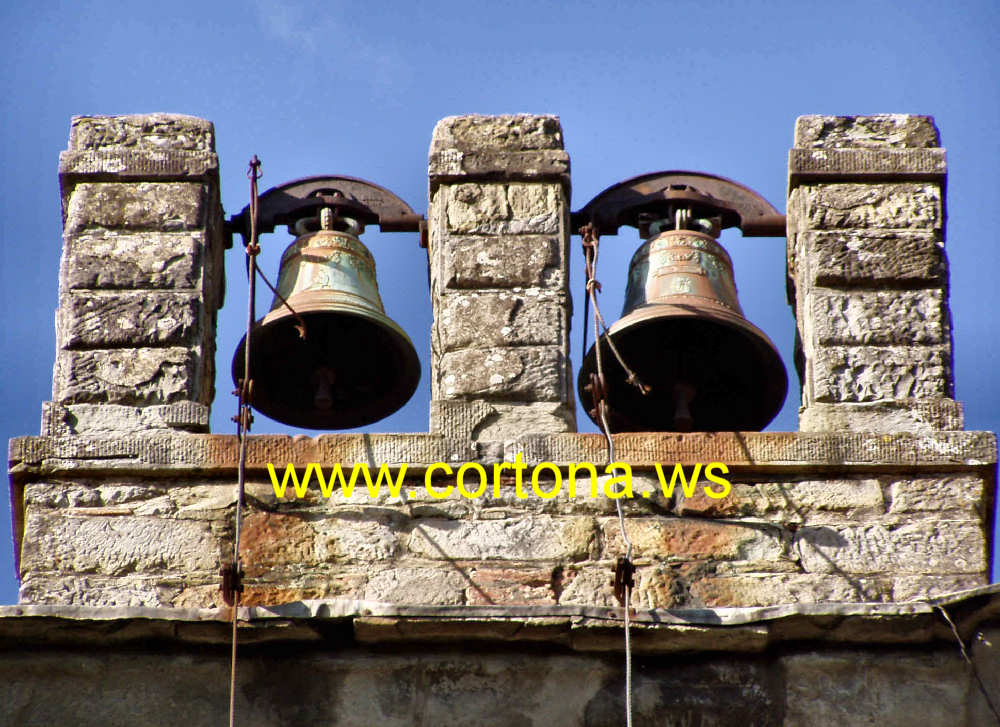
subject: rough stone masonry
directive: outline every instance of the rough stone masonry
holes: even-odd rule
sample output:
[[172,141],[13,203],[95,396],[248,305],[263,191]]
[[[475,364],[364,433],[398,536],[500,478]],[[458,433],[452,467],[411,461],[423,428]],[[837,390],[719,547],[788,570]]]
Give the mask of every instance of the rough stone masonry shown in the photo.
[[948,275],[944,253],[944,184],[947,165],[932,118],[913,116],[803,117],[796,123],[795,146],[789,155],[788,256],[790,302],[794,304],[802,350],[802,430],[903,431],[961,430],[962,408],[953,399],[951,324],[947,296]]
[[57,318],[57,355],[53,379],[53,400],[43,407],[42,434],[107,436],[140,430],[173,429],[208,432],[208,411],[214,395],[215,317],[224,300],[222,222],[213,126],[199,119],[165,114],[136,117],[76,117],[72,123],[69,148],[60,158],[64,237]]
[[[943,215],[944,153],[928,116],[801,117],[789,161],[788,274],[801,348],[801,432],[616,435],[617,456],[632,467],[637,491],[653,492],[626,502],[627,528],[635,546],[639,714],[725,725],[749,714],[757,724],[852,723],[860,708],[872,724],[986,724],[986,706],[933,604],[952,608],[988,683],[1000,690],[995,663],[997,593],[987,587],[997,460],[994,434],[965,431],[953,391]],[[240,626],[259,643],[255,665],[243,674],[240,709],[271,725],[304,718],[363,724],[479,724],[484,713],[504,715],[503,723],[616,724],[621,716],[620,622],[610,584],[612,565],[624,551],[611,499],[518,499],[508,479],[499,498],[432,500],[419,486],[431,463],[572,463],[604,461],[603,437],[575,432],[569,347],[569,162],[554,115],[445,118],[434,130],[430,153],[429,258],[433,312],[430,433],[251,437],[241,555],[248,571]],[[107,683],[131,683],[158,665],[167,676],[144,697],[86,701],[86,712],[117,720],[115,708],[154,723],[157,705],[188,682],[222,686],[228,609],[221,608],[219,568],[232,551],[237,453],[236,438],[206,433],[214,367],[215,312],[222,302],[222,219],[212,125],[198,118],[160,115],[76,118],[60,165],[65,223],[53,399],[43,407],[42,434],[10,441],[10,479],[21,593],[17,611],[0,609],[0,679],[22,724],[61,723],[70,703],[45,697],[46,657],[29,655],[38,642],[70,655],[95,642],[105,649],[93,664]],[[276,496],[265,466],[408,465],[407,496]],[[728,465],[733,493],[724,499],[661,494],[653,466],[714,461]],[[291,646],[315,679],[280,695],[266,685],[276,669],[285,674]],[[171,655],[143,646],[150,638],[170,645]],[[669,655],[687,651],[681,668]]]
[[470,117],[445,118],[435,128],[430,151],[429,249],[434,326],[432,332],[432,388],[431,431],[453,436],[499,441],[524,432],[550,433],[575,431],[574,400],[568,341],[571,304],[569,289],[569,157],[563,149],[561,122],[555,116]]

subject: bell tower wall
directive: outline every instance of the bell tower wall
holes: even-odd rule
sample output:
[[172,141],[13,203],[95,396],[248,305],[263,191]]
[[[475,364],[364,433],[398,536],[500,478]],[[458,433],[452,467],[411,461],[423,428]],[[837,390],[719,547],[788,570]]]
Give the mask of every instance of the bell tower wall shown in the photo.
[[[161,725],[174,713],[191,725],[223,725],[231,696],[235,724],[620,725],[629,688],[637,724],[848,724],[991,725],[1000,688],[1000,585],[988,586],[997,454],[994,434],[964,430],[953,398],[944,238],[944,153],[927,117],[803,117],[792,149],[788,218],[789,282],[804,354],[802,432],[638,432],[613,435],[615,458],[630,469],[630,497],[609,497],[605,436],[575,432],[568,346],[569,165],[558,119],[550,116],[451,117],[436,126],[430,154],[429,257],[433,311],[431,432],[248,436],[239,553],[244,587],[236,609],[219,590],[236,544],[240,444],[235,436],[207,433],[224,243],[212,125],[196,118],[160,115],[78,118],[60,165],[65,226],[52,402],[46,403],[42,435],[11,439],[8,466],[20,604],[0,607],[0,723]],[[627,611],[611,586],[628,537],[636,570]],[[378,478],[379,491],[350,474],[359,466]]]
[[[616,458],[631,468],[632,495],[621,502],[636,569],[632,606],[646,609],[704,609],[853,602],[896,603],[984,585],[989,580],[996,445],[989,432],[965,432],[951,394],[950,342],[943,255],[943,157],[932,122],[924,117],[806,117],[797,125],[789,206],[789,272],[805,360],[803,432],[644,432],[614,435]],[[246,498],[239,549],[246,573],[243,605],[268,607],[317,599],[443,607],[614,608],[613,565],[626,552],[614,499],[608,498],[605,437],[575,432],[568,340],[569,164],[558,119],[550,116],[448,117],[436,126],[430,152],[429,257],[433,311],[431,428],[426,434],[254,435],[248,437]],[[58,319],[58,364],[42,435],[11,440],[10,483],[21,603],[53,606],[203,608],[222,606],[219,570],[233,552],[239,446],[235,436],[206,433],[224,248],[211,124],[186,116],[78,118],[61,165],[66,226]],[[334,481],[336,466],[347,475],[359,465],[385,470],[402,489],[372,493],[358,476],[352,493]],[[725,489],[705,479],[712,463],[724,466]]]

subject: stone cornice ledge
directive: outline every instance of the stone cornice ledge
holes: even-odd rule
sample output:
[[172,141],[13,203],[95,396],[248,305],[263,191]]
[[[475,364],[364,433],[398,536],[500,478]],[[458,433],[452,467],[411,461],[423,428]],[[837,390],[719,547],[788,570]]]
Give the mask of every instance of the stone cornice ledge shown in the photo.
[[[994,466],[997,460],[996,437],[992,432],[948,431],[922,434],[904,433],[883,434],[843,432],[827,433],[795,432],[643,433],[614,435],[617,458],[637,468],[652,468],[655,463],[722,462],[732,468],[769,471],[854,467],[879,468],[960,468]],[[434,463],[513,461],[518,453],[529,466],[546,461],[561,465],[573,462],[604,462],[606,455],[604,440],[600,434],[527,435],[515,440],[477,442],[421,433],[413,434],[333,434],[317,436],[255,435],[248,439],[248,468],[262,470],[268,465],[319,463],[405,464],[418,471]],[[11,482],[38,474],[120,472],[170,474],[187,472],[229,474],[237,468],[238,444],[235,435],[152,432],[114,438],[25,436],[10,440],[9,459]]]
[[[945,607],[965,640],[971,637],[977,629],[1000,618],[1000,583],[917,602],[895,603],[818,603],[749,608],[637,610],[634,615],[633,648],[640,653],[699,652],[759,653],[784,642],[822,642],[833,645],[870,646],[915,645],[954,642],[954,636],[938,607]],[[341,648],[352,644],[401,643],[535,642],[586,652],[621,650],[621,610],[591,606],[421,606],[338,599],[239,609],[242,644],[315,642]],[[223,645],[229,642],[231,609],[190,609],[24,605],[0,607],[0,642],[8,645],[113,645],[141,641]]]

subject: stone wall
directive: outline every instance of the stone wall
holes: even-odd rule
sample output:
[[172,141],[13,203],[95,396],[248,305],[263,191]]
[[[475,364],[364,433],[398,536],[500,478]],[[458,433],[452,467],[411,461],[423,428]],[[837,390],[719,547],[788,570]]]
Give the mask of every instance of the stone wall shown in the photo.
[[59,158],[64,222],[64,243],[56,320],[57,352],[51,401],[43,405],[42,433],[56,435],[107,435],[153,429],[208,430],[209,409],[214,395],[215,319],[223,297],[222,222],[213,124],[193,117],[164,114],[136,116],[73,118],[69,147]]
[[[607,727],[624,723],[622,635],[616,614],[595,609],[477,609],[393,609],[380,604],[311,603],[286,608],[244,609],[236,676],[236,723],[257,725],[320,724],[357,725],[573,725]],[[902,727],[985,727],[996,722],[945,621],[930,607],[832,607],[688,613],[685,622],[638,611],[633,629],[633,716],[636,724],[759,725],[799,726],[873,724]],[[53,725],[162,724],[164,714],[182,714],[190,726],[225,724],[228,707],[230,625],[224,611],[58,608],[0,606],[0,694],[7,723],[24,727]],[[1000,603],[994,590],[991,605],[970,607],[992,597],[984,590],[963,601],[944,602],[971,642],[970,656],[987,693],[1000,694],[1000,627],[986,615]]]
[[[638,571],[633,604],[645,608],[700,608],[836,601],[908,601],[987,584],[996,444],[992,433],[953,432],[919,435],[745,433],[741,434],[615,435],[618,457],[633,468],[634,498],[623,501]],[[615,604],[610,584],[615,560],[624,553],[614,502],[602,493],[591,498],[588,473],[580,471],[576,497],[568,497],[569,464],[603,461],[603,437],[565,433],[475,444],[433,435],[329,435],[316,438],[253,436],[249,448],[249,479],[241,555],[247,570],[246,604],[272,604],[316,598],[346,598],[412,604]],[[125,437],[116,440],[25,438],[12,441],[12,476],[23,529],[20,566],[22,603],[197,607],[220,605],[218,569],[232,549],[237,443],[232,436],[168,434]],[[399,498],[382,489],[373,499],[360,477],[350,498],[338,486],[325,498],[314,474],[304,498],[295,497],[290,479],[280,500],[265,467],[273,463],[279,481],[290,462],[302,478],[309,463],[318,463],[326,475],[338,463],[349,473],[355,462],[369,463],[373,475],[384,462],[395,475],[404,461],[408,466]],[[434,463],[480,463],[489,479],[483,498],[467,499],[456,490],[440,500],[425,489],[425,471]],[[706,462],[727,462],[733,492],[721,500],[708,496],[703,478],[689,496],[678,479],[668,497],[654,467],[660,464],[668,486],[676,463],[691,467]],[[540,469],[536,492],[530,472],[543,461],[559,466],[564,483],[556,498],[542,498],[556,489],[553,471]],[[522,498],[518,497],[515,471],[508,465],[493,490],[494,466],[523,458]],[[456,482],[439,469],[431,480],[438,495]],[[469,493],[479,489],[479,477],[473,469],[464,482]]]

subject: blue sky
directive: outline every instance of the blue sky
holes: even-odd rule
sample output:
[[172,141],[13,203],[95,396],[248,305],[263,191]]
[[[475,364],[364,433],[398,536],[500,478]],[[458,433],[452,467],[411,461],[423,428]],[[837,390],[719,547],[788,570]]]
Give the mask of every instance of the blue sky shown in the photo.
[[[310,174],[343,174],[364,177],[393,190],[419,211],[427,208],[426,156],[433,125],[444,116],[469,113],[554,113],[561,117],[573,171],[573,209],[618,180],[657,169],[695,169],[738,179],[784,210],[786,159],[796,117],[803,114],[921,113],[935,116],[949,157],[947,249],[950,263],[957,398],[966,405],[966,429],[1000,430],[1000,377],[996,376],[1000,249],[992,216],[1000,206],[1000,45],[1000,4],[992,0],[849,2],[541,2],[311,3],[288,1],[134,3],[44,1],[6,4],[0,12],[3,27],[0,132],[6,189],[1,197],[0,294],[3,298],[0,350],[5,372],[0,388],[0,439],[38,433],[41,403],[50,397],[61,229],[57,167],[72,115],[171,112],[195,115],[215,121],[224,207],[230,215],[247,204],[246,161],[255,153],[264,161],[263,189]],[[399,413],[371,427],[377,431],[424,431],[427,427],[430,306],[423,257],[414,236],[371,234],[364,237],[376,257],[386,311],[409,332],[425,364],[419,393]],[[781,349],[792,380],[789,399],[770,430],[796,430],[797,386],[791,361],[794,320],[785,300],[783,239],[723,237],[733,258],[744,311]],[[220,315],[218,366],[221,372],[212,431],[232,432],[229,362],[242,333],[245,287],[237,250],[229,254],[227,303]],[[618,316],[627,263],[639,239],[623,234],[602,244],[603,308],[610,319]],[[0,604],[17,600],[9,536],[0,537]],[[575,238],[572,259],[577,312],[572,333],[575,361],[580,361],[581,268]],[[288,237],[282,232],[265,238],[262,266],[272,277]],[[291,431],[258,416],[255,433]],[[3,508],[0,530],[9,534],[9,513]],[[258,310],[271,302],[262,291]]]

